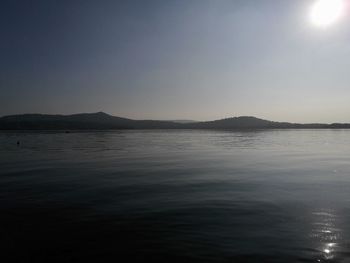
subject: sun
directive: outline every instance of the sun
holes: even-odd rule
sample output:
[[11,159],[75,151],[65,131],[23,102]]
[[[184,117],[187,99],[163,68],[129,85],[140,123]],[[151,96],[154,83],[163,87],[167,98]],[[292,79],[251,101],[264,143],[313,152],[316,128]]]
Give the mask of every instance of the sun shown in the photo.
[[345,11],[345,4],[344,0],[316,0],[312,7],[310,15],[311,21],[315,26],[324,27],[330,26],[336,22],[341,18]]

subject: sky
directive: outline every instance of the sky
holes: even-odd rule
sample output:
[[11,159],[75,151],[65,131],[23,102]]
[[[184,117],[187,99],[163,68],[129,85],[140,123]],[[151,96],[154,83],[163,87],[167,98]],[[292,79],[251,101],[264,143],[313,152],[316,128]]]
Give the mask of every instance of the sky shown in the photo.
[[110,0],[1,0],[0,8],[0,116],[25,113],[67,114],[103,111],[112,115],[136,119],[176,119],[211,120],[237,116],[252,116],[277,121],[306,122],[350,122],[350,10],[335,24],[326,28],[318,28],[310,22],[310,9],[314,0],[128,0],[122,1]]

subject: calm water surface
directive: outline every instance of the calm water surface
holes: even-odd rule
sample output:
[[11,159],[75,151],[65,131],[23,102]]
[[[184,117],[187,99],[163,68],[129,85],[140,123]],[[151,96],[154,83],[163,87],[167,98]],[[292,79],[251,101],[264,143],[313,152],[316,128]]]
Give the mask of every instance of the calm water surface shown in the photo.
[[350,262],[350,130],[282,130],[239,132],[217,131],[133,131],[69,133],[36,132],[30,133],[0,132],[0,228],[1,262],[277,262]]

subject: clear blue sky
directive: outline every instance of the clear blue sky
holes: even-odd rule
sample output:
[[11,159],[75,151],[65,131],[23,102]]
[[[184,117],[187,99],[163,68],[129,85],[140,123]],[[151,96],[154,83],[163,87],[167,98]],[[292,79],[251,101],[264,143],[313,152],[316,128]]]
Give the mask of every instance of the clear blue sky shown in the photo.
[[312,0],[149,0],[108,1],[104,0],[30,0],[1,0],[0,5],[0,115],[23,113],[55,113],[64,114],[101,111],[120,116],[138,119],[185,119],[208,120],[241,115],[250,115],[278,121],[313,122],[350,122],[350,22],[349,15],[327,29],[316,28],[309,22],[309,13]]

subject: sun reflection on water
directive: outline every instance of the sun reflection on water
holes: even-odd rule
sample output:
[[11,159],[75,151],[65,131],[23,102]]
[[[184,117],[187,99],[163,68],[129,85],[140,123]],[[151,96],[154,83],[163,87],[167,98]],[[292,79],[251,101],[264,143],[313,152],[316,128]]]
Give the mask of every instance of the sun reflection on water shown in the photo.
[[336,248],[340,238],[340,230],[337,226],[337,217],[334,211],[328,211],[323,210],[321,211],[317,211],[312,213],[314,219],[313,228],[311,233],[311,237],[318,243],[319,258],[316,260],[319,262],[327,261],[333,259],[336,255]]

